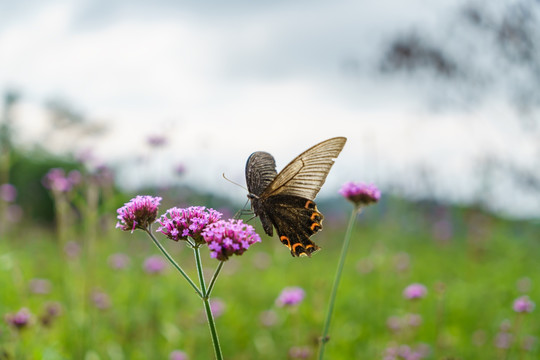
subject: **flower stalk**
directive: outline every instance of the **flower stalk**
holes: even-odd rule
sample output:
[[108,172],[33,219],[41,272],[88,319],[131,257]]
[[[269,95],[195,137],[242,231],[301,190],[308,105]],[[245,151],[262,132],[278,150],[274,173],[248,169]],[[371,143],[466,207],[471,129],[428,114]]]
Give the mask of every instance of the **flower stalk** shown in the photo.
[[356,217],[362,210],[366,206],[377,203],[381,195],[380,191],[375,185],[371,184],[348,182],[343,185],[339,192],[341,195],[354,204],[350,217],[343,244],[332,288],[327,312],[324,324],[323,331],[320,341],[320,345],[318,357],[319,360],[323,359],[326,345],[330,338],[328,335],[338,289],[344,266],[346,257],[348,250],[353,227]]
[[204,295],[202,298],[205,311],[210,331],[215,354],[217,360],[222,360],[223,358],[214,319],[211,309],[209,299],[209,293],[206,288],[203,271],[201,258],[199,249],[200,245],[197,245],[193,248],[200,284],[201,289]]
[[350,242],[350,238],[352,233],[352,229],[357,215],[359,211],[356,206],[351,213],[341,252],[332,288],[327,312],[324,324],[322,336],[320,340],[321,341],[318,359],[323,360],[326,343],[330,340],[328,334],[332,317],[336,297],[344,265]]

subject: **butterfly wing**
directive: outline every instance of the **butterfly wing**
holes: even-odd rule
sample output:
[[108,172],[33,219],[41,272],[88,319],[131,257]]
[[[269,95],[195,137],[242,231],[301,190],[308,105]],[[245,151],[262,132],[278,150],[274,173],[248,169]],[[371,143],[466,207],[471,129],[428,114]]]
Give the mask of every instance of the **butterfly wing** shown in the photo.
[[260,196],[277,175],[275,160],[272,155],[266,152],[253,152],[248,159],[246,163],[246,180],[249,193],[258,196]]
[[322,221],[324,217],[318,210],[313,201],[294,196],[286,195],[277,195],[271,197],[263,203],[264,207],[265,213],[275,227],[281,242],[289,248],[292,256],[309,256],[320,248],[309,238],[314,234],[322,229]]
[[262,207],[259,197],[267,187],[275,178],[277,175],[275,160],[271,154],[264,152],[254,152],[248,159],[246,163],[246,181],[253,210],[256,216],[259,216],[264,230],[269,236],[273,236],[273,228],[271,220],[268,217]]
[[317,194],[324,183],[334,161],[342,150],[346,142],[346,137],[335,137],[322,142],[310,148],[298,156],[287,165],[267,186],[262,193],[258,196],[262,199],[277,195],[289,195],[296,196],[310,200],[314,200]]

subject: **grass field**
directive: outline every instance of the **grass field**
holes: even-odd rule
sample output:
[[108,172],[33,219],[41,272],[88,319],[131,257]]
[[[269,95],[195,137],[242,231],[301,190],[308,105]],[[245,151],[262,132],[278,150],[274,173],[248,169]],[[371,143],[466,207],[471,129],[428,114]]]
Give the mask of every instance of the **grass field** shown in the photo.
[[[540,359],[540,323],[537,311],[519,313],[513,310],[513,302],[523,294],[538,303],[540,296],[538,259],[540,254],[539,225],[531,222],[502,220],[473,209],[453,208],[385,199],[359,216],[356,222],[333,317],[325,359],[410,359],[414,357],[392,355],[394,346],[422,349],[424,359]],[[0,240],[0,315],[7,318],[0,323],[0,359],[168,359],[172,351],[181,350],[191,359],[213,359],[213,350],[200,299],[167,262],[163,272],[151,274],[144,270],[144,262],[151,255],[163,256],[141,230],[132,234],[114,228],[115,212],[105,215],[110,222],[92,243],[78,225],[71,228],[66,244],[60,244],[54,230],[37,226],[26,220],[11,228]],[[287,248],[259,232],[264,241],[254,245],[244,254],[226,262],[212,295],[213,302],[224,306],[222,314],[216,313],[216,323],[225,359],[260,359],[315,358],[333,279],[346,226],[346,213],[351,207],[345,200],[336,203],[344,210],[335,215],[322,204],[318,207],[326,214],[325,229],[313,238],[323,249],[310,258],[292,258]],[[183,244],[158,237],[184,269],[196,280],[196,274],[192,251]],[[289,286],[299,286],[307,293],[302,303],[292,307],[280,307],[274,304],[282,289]],[[32,315],[29,325],[19,329],[9,324],[9,316],[26,307]],[[424,298],[414,300],[404,299],[403,290],[412,283],[422,283],[428,290]],[[217,263],[204,248],[202,252],[206,275],[210,277]],[[123,254],[114,265],[113,254]],[[60,313],[47,316],[43,314],[59,309]]]

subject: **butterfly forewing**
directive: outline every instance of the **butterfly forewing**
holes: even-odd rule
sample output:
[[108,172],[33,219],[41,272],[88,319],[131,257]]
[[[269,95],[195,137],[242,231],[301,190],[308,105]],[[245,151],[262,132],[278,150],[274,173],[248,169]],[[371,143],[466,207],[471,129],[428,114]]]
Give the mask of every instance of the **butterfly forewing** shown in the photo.
[[298,156],[285,167],[273,180],[260,195],[260,198],[264,198],[277,195],[287,195],[298,196],[306,199],[313,200],[324,183],[330,169],[334,163],[334,159],[338,156],[345,144],[347,138],[341,137],[337,137],[322,142],[312,147]]

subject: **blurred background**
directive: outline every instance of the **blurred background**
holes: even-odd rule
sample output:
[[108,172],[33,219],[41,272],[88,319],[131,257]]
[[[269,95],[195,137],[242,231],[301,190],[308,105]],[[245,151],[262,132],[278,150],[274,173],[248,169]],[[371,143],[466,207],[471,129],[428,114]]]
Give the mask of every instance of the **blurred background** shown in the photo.
[[330,174],[320,197],[332,196],[344,180],[375,182],[386,192],[414,199],[427,199],[460,204],[474,204],[511,217],[530,218],[538,215],[540,182],[538,113],[540,101],[539,3],[531,0],[477,1],[423,0],[366,2],[286,1],[263,2],[235,1],[183,2],[163,1],[43,1],[1,2],[0,7],[0,90],[3,94],[2,133],[9,131],[11,145],[24,152],[48,153],[84,160],[86,168],[106,165],[115,171],[115,178],[121,188],[134,190],[149,185],[168,186],[179,182],[231,198],[241,204],[246,192],[222,179],[221,174],[244,184],[244,163],[251,152],[261,150],[273,153],[280,169],[303,150],[331,136],[348,136],[348,143]]

